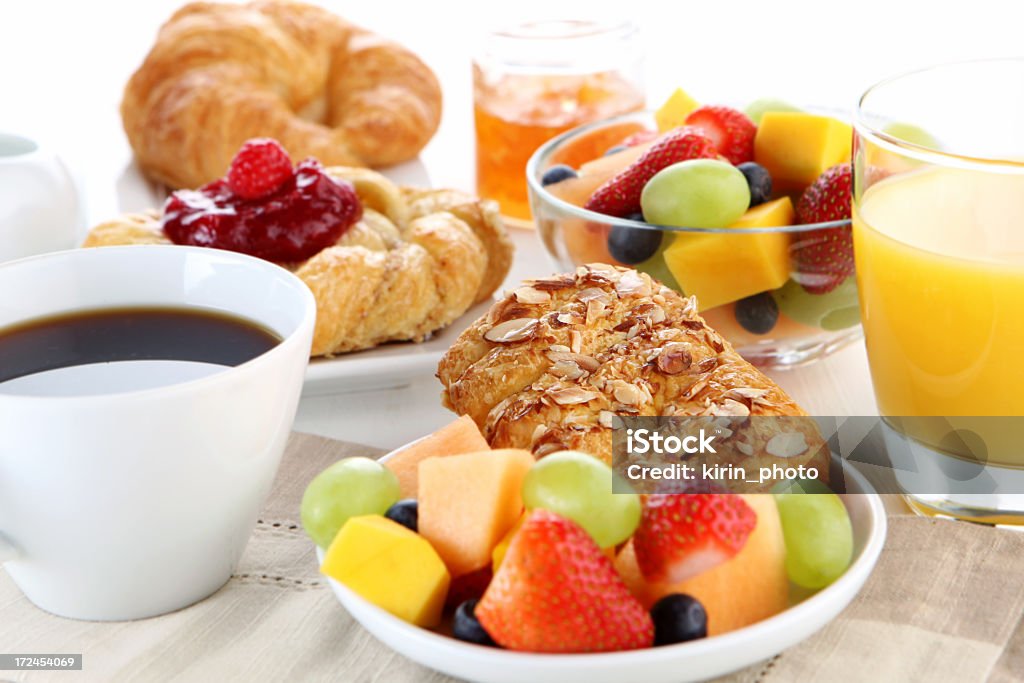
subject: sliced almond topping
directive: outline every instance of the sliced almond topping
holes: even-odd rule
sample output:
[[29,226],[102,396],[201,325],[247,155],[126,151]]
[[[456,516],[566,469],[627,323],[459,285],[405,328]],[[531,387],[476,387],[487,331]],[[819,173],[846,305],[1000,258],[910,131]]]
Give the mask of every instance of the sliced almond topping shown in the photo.
[[797,456],[807,451],[808,447],[804,434],[800,432],[784,432],[775,435],[768,442],[765,449],[769,454],[779,457],[787,458]]
[[575,284],[574,278],[570,276],[560,276],[556,278],[536,280],[529,283],[533,288],[544,291],[555,291],[571,287]]
[[612,428],[614,423],[613,422],[615,415],[610,411],[605,410],[601,410],[599,413],[598,421],[601,426],[607,428]]
[[570,336],[570,348],[573,353],[580,353],[582,346],[582,334],[577,330],[572,330]]
[[547,395],[551,400],[560,405],[570,405],[586,403],[594,399],[600,397],[598,393],[577,387],[569,387],[549,391]]
[[718,362],[716,357],[709,357],[705,358],[698,362],[694,368],[699,373],[707,373],[713,370],[717,367]]
[[567,347],[561,346],[559,348],[564,350],[555,351],[553,346],[546,355],[549,359],[555,362],[564,361],[573,362],[589,372],[597,370],[600,365],[598,360],[590,356],[571,352]]
[[686,345],[681,343],[672,343],[665,346],[657,358],[656,363],[658,370],[665,374],[670,375],[678,374],[690,368],[692,364],[692,355]]
[[531,312],[529,308],[523,305],[512,295],[496,303],[491,309],[488,315],[488,320],[493,324],[517,318],[529,317]]
[[515,318],[495,325],[486,331],[483,336],[487,341],[498,343],[513,343],[523,341],[532,338],[536,333],[539,320],[532,318]]
[[739,416],[741,417],[750,415],[750,410],[746,404],[732,399],[726,398],[719,404],[713,404],[711,414],[717,416]]
[[605,291],[596,287],[589,287],[580,291],[575,298],[584,303],[596,300],[608,301],[608,297]]
[[596,299],[587,301],[586,323],[589,327],[596,321],[602,317],[606,309],[604,301],[599,299]]
[[646,402],[645,392],[635,385],[623,380],[614,380],[613,396],[618,402],[628,406],[639,406]]
[[532,305],[547,303],[551,301],[551,296],[549,292],[540,290],[530,286],[518,287],[514,292],[514,296],[520,303]]
[[706,379],[701,379],[696,382],[688,388],[684,395],[686,398],[691,399],[698,394],[707,386],[708,382]]
[[570,360],[558,360],[549,368],[549,372],[555,376],[570,381],[574,381],[580,378],[586,373],[578,364]]
[[563,353],[569,353],[570,351],[569,347],[564,345],[557,344],[549,346],[548,353],[549,357],[552,357],[552,354]]
[[531,436],[531,445],[536,444],[539,439],[548,431],[547,425],[543,424],[538,424]]
[[628,270],[622,274],[615,285],[615,289],[620,296],[635,294],[646,296],[650,295],[650,287],[648,283],[640,274],[633,270]]
[[729,390],[723,395],[727,398],[740,399],[746,399],[752,401],[762,397],[768,393],[768,389],[745,387],[737,387]]
[[682,327],[693,330],[700,330],[704,329],[705,325],[700,320],[688,319],[683,319],[679,321],[679,325]]
[[754,455],[754,448],[750,444],[743,442],[736,442],[735,445],[736,449],[745,455],[749,457]]

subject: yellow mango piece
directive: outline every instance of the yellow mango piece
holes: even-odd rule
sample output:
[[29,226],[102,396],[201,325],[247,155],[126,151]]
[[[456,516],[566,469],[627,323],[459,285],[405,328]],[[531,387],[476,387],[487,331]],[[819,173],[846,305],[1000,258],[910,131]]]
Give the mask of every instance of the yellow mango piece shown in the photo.
[[701,105],[681,88],[677,88],[657,111],[654,115],[657,126],[659,132],[663,133],[676,127],[684,125],[686,117]]
[[450,575],[443,561],[427,540],[402,525],[377,515],[351,517],[339,531],[326,553],[320,569],[323,574],[338,581],[365,599],[402,619],[415,625],[429,628],[438,626],[450,582]]
[[755,161],[765,167],[771,175],[775,192],[801,191],[814,182],[821,173],[833,166],[851,160],[852,126],[834,118],[802,112],[775,112],[765,112],[755,138]]
[[664,252],[665,262],[685,294],[697,296],[699,310],[710,309],[751,295],[781,287],[789,278],[789,235],[785,233],[742,233],[749,228],[786,226],[794,223],[795,213],[790,197],[783,197],[750,209],[730,227],[737,230],[736,234],[706,233],[677,233],[672,243]]
[[418,527],[420,534],[430,542],[444,561],[453,577],[458,577],[486,566],[492,562],[492,551],[522,514],[523,508],[521,493],[523,479],[535,460],[529,451],[514,449],[500,449],[479,453],[430,458],[419,463]]

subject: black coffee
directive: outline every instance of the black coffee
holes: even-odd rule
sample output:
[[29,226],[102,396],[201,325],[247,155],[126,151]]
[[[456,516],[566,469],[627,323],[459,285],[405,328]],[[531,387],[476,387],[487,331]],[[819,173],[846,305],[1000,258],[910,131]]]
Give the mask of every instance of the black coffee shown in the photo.
[[81,311],[41,318],[0,330],[0,382],[59,368],[98,363],[143,360],[186,361],[235,366],[257,357],[280,343],[280,337],[254,322],[225,314],[185,308],[111,308]]

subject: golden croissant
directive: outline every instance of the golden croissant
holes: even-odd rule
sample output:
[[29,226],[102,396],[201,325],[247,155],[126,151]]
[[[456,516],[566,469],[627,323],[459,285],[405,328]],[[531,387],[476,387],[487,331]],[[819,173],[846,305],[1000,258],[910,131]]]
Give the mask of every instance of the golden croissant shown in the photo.
[[[442,359],[438,369],[446,407],[473,418],[493,448],[528,448],[539,456],[563,449],[582,450],[611,463],[613,416],[697,416],[742,418],[752,415],[797,416],[807,415],[782,389],[743,358],[697,314],[695,300],[666,288],[642,272],[601,264],[579,267],[575,273],[529,281],[496,303],[489,312],[464,331]],[[773,424],[759,423],[752,434],[759,466],[777,461],[790,465],[799,461],[762,450]],[[803,433],[807,447],[804,458],[821,458],[823,441],[810,419],[796,420],[793,428]]]
[[[454,321],[475,303],[488,299],[508,274],[513,248],[494,202],[477,199],[453,190],[426,190],[399,187],[376,172],[360,168],[332,167],[325,170],[330,176],[352,183],[363,205],[363,216],[335,243],[304,262],[287,266],[310,287],[317,301],[317,319],[311,355],[330,355],[368,348],[390,341],[420,341]],[[130,244],[171,244],[162,230],[159,212],[126,215],[92,228],[83,245],[89,247]]]
[[161,28],[153,48],[125,87],[121,110],[125,131],[144,173],[175,188],[198,187],[221,176],[244,141],[254,137],[277,138],[295,161],[312,155],[328,165],[381,167],[414,158],[436,132],[441,116],[441,90],[435,75],[419,58],[401,46],[355,26],[318,7],[284,0],[272,0],[241,5],[200,2],[185,5]]

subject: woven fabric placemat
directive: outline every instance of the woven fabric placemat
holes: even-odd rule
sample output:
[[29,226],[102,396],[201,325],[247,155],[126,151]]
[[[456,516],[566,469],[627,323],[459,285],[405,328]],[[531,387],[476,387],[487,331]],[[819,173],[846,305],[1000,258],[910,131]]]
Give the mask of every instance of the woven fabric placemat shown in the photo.
[[[298,523],[299,504],[305,486],[323,468],[342,457],[381,455],[378,449],[296,433],[291,439],[272,492],[236,574],[227,585],[209,599],[172,614],[137,622],[97,623],[60,619],[36,609],[22,596],[6,574],[0,571],[0,653],[83,653],[83,672],[0,672],[0,681],[337,681],[356,683],[440,683],[454,680],[421,667],[378,643],[343,610],[318,572],[314,550]],[[789,683],[793,681],[953,682],[1024,681],[1024,590],[1020,586],[1020,568],[1024,566],[1024,533],[896,514],[890,517],[888,541],[876,568],[860,595],[841,616],[808,640],[770,660],[720,680],[732,683]]]

